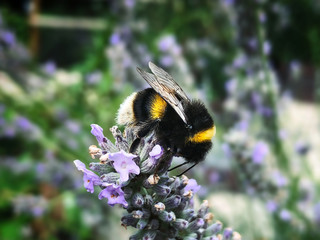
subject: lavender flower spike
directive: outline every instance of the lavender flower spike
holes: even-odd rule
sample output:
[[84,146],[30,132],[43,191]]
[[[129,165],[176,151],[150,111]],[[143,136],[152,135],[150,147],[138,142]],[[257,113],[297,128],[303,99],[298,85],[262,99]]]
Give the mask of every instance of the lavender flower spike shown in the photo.
[[84,173],[83,179],[84,183],[84,187],[86,188],[88,192],[93,193],[94,191],[94,185],[100,185],[102,182],[99,176],[94,173],[86,168],[85,164],[83,163],[79,160],[75,160],[74,163],[78,169]]
[[133,173],[137,175],[141,174],[140,173],[140,169],[137,165],[137,164],[132,160],[138,156],[128,153],[127,153],[122,150],[120,152],[114,153],[110,153],[109,152],[108,157],[110,161],[113,161],[113,165],[116,171],[120,174],[120,178],[121,182],[126,182],[129,178],[129,173]]
[[101,201],[102,198],[106,198],[108,199],[108,203],[110,206],[114,206],[116,204],[120,204],[124,207],[126,208],[128,205],[128,204],[124,197],[124,193],[121,188],[121,187],[115,184],[111,184],[105,183],[101,185],[106,187],[100,193],[98,197]]
[[96,138],[99,144],[102,143],[105,137],[103,134],[103,131],[102,127],[98,126],[100,125],[94,124],[92,124],[90,125],[92,129],[91,130],[92,136],[93,134]]

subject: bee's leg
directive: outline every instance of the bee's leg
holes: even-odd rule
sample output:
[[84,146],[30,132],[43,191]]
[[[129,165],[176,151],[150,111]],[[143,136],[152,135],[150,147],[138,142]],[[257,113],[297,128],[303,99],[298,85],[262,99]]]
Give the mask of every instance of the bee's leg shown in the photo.
[[185,162],[172,168],[167,171],[171,171],[180,167],[188,163],[189,162]]
[[186,173],[187,172],[199,163],[196,163],[194,164],[183,172],[180,174],[176,176],[179,177]]

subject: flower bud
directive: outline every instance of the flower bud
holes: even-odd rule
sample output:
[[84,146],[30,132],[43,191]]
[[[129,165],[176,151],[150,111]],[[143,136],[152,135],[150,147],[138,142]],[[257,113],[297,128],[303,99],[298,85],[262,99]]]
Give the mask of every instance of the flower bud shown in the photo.
[[157,174],[153,174],[151,175],[143,182],[143,186],[146,188],[150,188],[154,185],[158,184],[158,183],[160,179],[160,178]]
[[159,227],[159,220],[155,219],[152,219],[150,222],[149,227],[150,225],[150,229],[157,230]]
[[196,218],[196,219],[189,223],[188,230],[191,232],[195,232],[202,227],[205,223],[205,221],[201,218]]
[[183,189],[188,183],[189,179],[187,176],[183,175],[181,177],[181,183],[179,187],[179,190]]
[[100,177],[103,182],[110,183],[117,183],[120,179],[120,175],[119,173],[109,172],[111,173],[104,174],[100,176]]
[[149,231],[142,237],[142,240],[151,240],[155,239],[156,235],[156,231],[151,231],[153,230]]
[[173,226],[179,230],[183,230],[188,228],[189,224],[189,222],[187,220],[183,219],[177,219],[175,220],[177,221],[173,222]]
[[231,240],[232,239],[233,231],[231,228],[225,228],[224,232],[223,233],[223,239],[226,240]]
[[171,183],[170,184],[170,188],[173,189],[178,189],[181,184],[180,178],[179,177],[175,177]]
[[123,188],[123,190],[125,199],[127,199],[131,197],[133,192],[133,190],[131,188],[127,187]]
[[162,185],[157,184],[154,188],[153,188],[157,195],[162,196],[160,197],[165,197],[169,195],[171,191],[171,190],[168,186]]
[[143,215],[142,218],[147,219],[149,219],[151,215],[151,213],[149,209],[147,208],[143,208],[142,211]]
[[145,198],[145,205],[149,207],[151,207],[153,204],[153,199],[151,195],[146,195]]
[[92,145],[90,146],[89,147],[89,153],[93,160],[94,159],[95,159],[96,156],[99,156],[97,157],[101,156],[102,153],[100,148],[96,148],[98,147],[96,145]]
[[206,223],[209,223],[213,220],[214,216],[210,211],[209,213],[208,213],[203,217]]
[[222,229],[222,223],[219,221],[217,221],[208,227],[207,228],[205,232],[205,236],[209,236],[214,235],[221,231]]
[[201,204],[199,209],[198,212],[198,216],[200,217],[204,217],[204,215],[208,213],[209,209],[209,205],[207,200],[204,200],[202,204]]
[[102,176],[101,175],[109,173],[114,171],[113,166],[112,168],[109,164],[105,164],[93,162],[89,164],[89,168],[94,171],[98,173],[98,175]]
[[241,240],[242,239],[241,235],[237,232],[233,232],[232,240]]
[[139,210],[134,211],[132,212],[132,216],[137,219],[141,219],[143,215],[143,212]]
[[164,204],[165,204],[167,209],[173,209],[178,207],[181,202],[181,196],[177,195],[174,195],[170,197],[165,200]]
[[219,238],[216,236],[209,236],[211,237],[206,237],[202,239],[204,240],[221,240],[221,238]]
[[99,159],[101,164],[106,164],[108,161],[108,154],[103,154]]
[[182,215],[183,219],[185,219],[189,220],[195,218],[196,216],[194,209],[189,209],[191,208],[184,210],[183,209]]
[[148,223],[148,219],[145,219],[143,218],[139,220],[136,226],[136,228],[140,229],[141,230],[145,228]]
[[154,208],[155,212],[161,212],[165,210],[165,206],[162,202],[158,202],[158,203],[154,205]]
[[197,239],[197,234],[196,233],[192,233],[187,236],[183,238],[185,239],[183,240],[197,240],[198,238]]
[[121,219],[123,225],[127,226],[131,226],[135,227],[138,221],[138,219],[134,218],[132,214],[128,214],[124,216]]
[[135,193],[132,198],[132,203],[133,207],[140,208],[142,207],[144,203],[144,199],[142,195],[139,193]]
[[154,172],[157,166],[154,162],[154,160],[150,158],[147,159],[141,163],[141,169],[140,167],[141,173],[149,173]]
[[175,221],[176,218],[174,213],[172,212],[163,211],[159,213],[159,217],[162,221],[167,222]]

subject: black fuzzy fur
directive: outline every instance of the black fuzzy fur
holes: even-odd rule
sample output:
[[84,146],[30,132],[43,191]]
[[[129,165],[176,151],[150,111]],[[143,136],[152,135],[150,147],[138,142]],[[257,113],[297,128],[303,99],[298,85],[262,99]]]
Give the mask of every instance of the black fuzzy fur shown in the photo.
[[148,88],[139,92],[134,101],[134,115],[136,119],[135,125],[139,126],[138,136],[142,137],[152,130],[155,130],[157,139],[160,145],[171,150],[175,155],[184,157],[188,162],[197,163],[203,160],[212,146],[212,142],[208,141],[197,143],[187,141],[188,138],[199,132],[210,128],[214,126],[214,123],[203,103],[197,100],[193,100],[188,103],[184,103],[184,110],[188,120],[188,124],[192,126],[190,130],[173,108],[168,103],[163,118],[156,120],[151,119],[150,110],[154,99],[157,94],[152,88]]

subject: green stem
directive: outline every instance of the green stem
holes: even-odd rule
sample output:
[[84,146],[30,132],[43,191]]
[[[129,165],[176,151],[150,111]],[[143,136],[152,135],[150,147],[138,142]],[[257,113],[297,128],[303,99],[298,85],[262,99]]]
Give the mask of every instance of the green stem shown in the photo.
[[265,38],[263,29],[262,24],[258,20],[258,30],[259,48],[261,59],[263,69],[265,73],[265,81],[268,87],[267,98],[273,110],[273,114],[269,117],[264,119],[265,122],[270,134],[269,134],[273,150],[276,156],[278,156],[278,164],[282,171],[288,174],[290,174],[289,160],[285,152],[283,144],[278,134],[280,129],[279,128],[279,120],[276,103],[277,97],[272,88],[272,83],[268,63],[267,57],[263,49],[263,45]]

